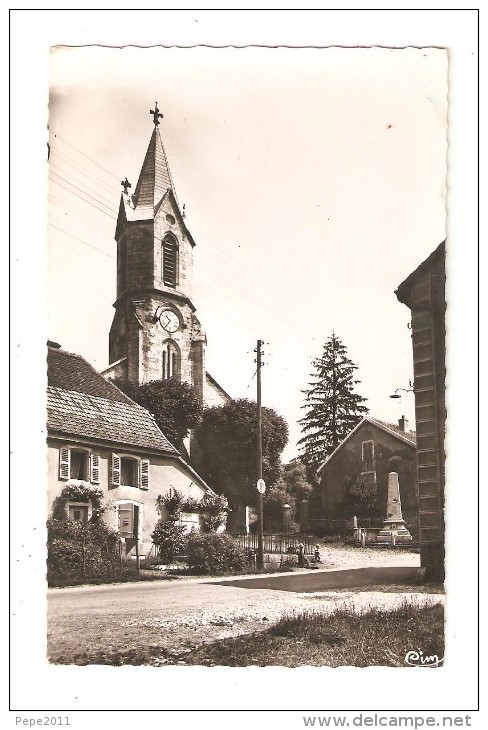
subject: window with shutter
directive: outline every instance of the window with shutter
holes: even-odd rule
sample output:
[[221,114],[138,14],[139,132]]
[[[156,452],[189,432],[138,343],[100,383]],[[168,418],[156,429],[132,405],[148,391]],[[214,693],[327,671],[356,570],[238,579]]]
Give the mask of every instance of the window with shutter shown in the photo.
[[166,286],[175,287],[178,281],[178,246],[176,241],[173,236],[167,235],[162,243],[162,262],[163,282]]
[[141,459],[140,464],[140,488],[144,490],[149,490],[149,460]]
[[70,479],[81,481],[88,481],[89,477],[89,453],[87,450],[77,449],[70,449]]
[[123,486],[128,486],[137,487],[139,482],[138,465],[138,460],[132,457],[122,456],[124,457],[120,457],[120,484]]
[[59,475],[59,479],[64,480],[68,480],[70,475],[70,452],[69,448],[65,447],[61,447],[60,450]]
[[90,460],[90,479],[91,483],[95,484],[99,484],[100,480],[100,458],[99,454],[92,452]]
[[117,454],[113,453],[112,456],[111,480],[111,483],[113,487],[120,486],[120,458]]

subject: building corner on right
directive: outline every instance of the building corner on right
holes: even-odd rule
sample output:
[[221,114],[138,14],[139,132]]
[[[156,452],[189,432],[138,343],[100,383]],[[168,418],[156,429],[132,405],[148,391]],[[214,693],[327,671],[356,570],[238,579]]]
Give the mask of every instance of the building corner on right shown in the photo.
[[395,293],[399,301],[411,309],[411,322],[417,443],[417,468],[420,536],[421,566],[425,568],[426,579],[444,581],[445,534],[444,513],[445,461],[444,443],[446,414],[445,403],[445,341],[446,337],[445,324],[446,301],[445,296],[445,241],[399,285]]

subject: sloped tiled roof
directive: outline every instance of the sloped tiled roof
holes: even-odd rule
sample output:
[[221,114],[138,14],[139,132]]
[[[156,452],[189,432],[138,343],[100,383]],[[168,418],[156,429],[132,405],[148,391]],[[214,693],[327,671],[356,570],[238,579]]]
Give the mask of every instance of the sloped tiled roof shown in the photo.
[[375,419],[369,416],[365,416],[349,433],[331,454],[330,453],[318,468],[316,472],[319,476],[323,469],[336,455],[351,437],[355,433],[366,423],[374,425],[389,433],[393,436],[398,438],[405,443],[414,448],[416,447],[416,434],[412,431],[404,431],[396,425]]
[[372,422],[384,427],[398,435],[409,441],[414,445],[416,445],[416,432],[411,430],[405,431],[403,430],[397,425],[377,419],[371,418]]
[[155,450],[176,456],[179,454],[160,430],[149,412],[126,396],[114,385],[108,381],[80,356],[57,349],[49,348],[48,355],[48,431],[74,437],[81,437],[115,443],[125,446]]
[[47,359],[48,371],[48,385],[56,388],[74,391],[97,397],[107,398],[113,401],[132,404],[134,402],[112,383],[104,378],[95,368],[79,355],[49,346]]

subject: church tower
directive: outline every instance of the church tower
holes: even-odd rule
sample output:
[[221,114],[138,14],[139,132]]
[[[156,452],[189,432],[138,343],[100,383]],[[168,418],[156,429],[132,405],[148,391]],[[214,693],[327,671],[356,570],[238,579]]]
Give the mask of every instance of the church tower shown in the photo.
[[180,210],[159,129],[159,121],[162,116],[156,104],[152,111],[154,127],[136,187],[133,194],[129,193],[130,184],[126,179],[122,184],[124,189],[121,196],[115,235],[117,246],[117,287],[114,316],[109,337],[109,366],[103,373],[110,378],[122,377],[135,384],[142,384],[154,380],[172,378],[192,384],[203,404],[205,397],[207,378],[205,366],[206,337],[198,320],[192,300],[192,278],[194,241],[185,223],[184,212]]

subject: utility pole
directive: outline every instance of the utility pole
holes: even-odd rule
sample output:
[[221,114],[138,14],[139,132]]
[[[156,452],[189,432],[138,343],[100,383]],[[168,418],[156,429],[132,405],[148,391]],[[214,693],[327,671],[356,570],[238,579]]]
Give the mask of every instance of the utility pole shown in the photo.
[[261,406],[261,378],[262,356],[261,347],[263,343],[258,338],[256,352],[257,356],[256,360],[257,366],[256,374],[257,378],[257,479],[258,501],[258,542],[257,569],[263,569],[264,565],[263,544],[263,494],[265,489],[265,485],[262,476],[262,429]]

